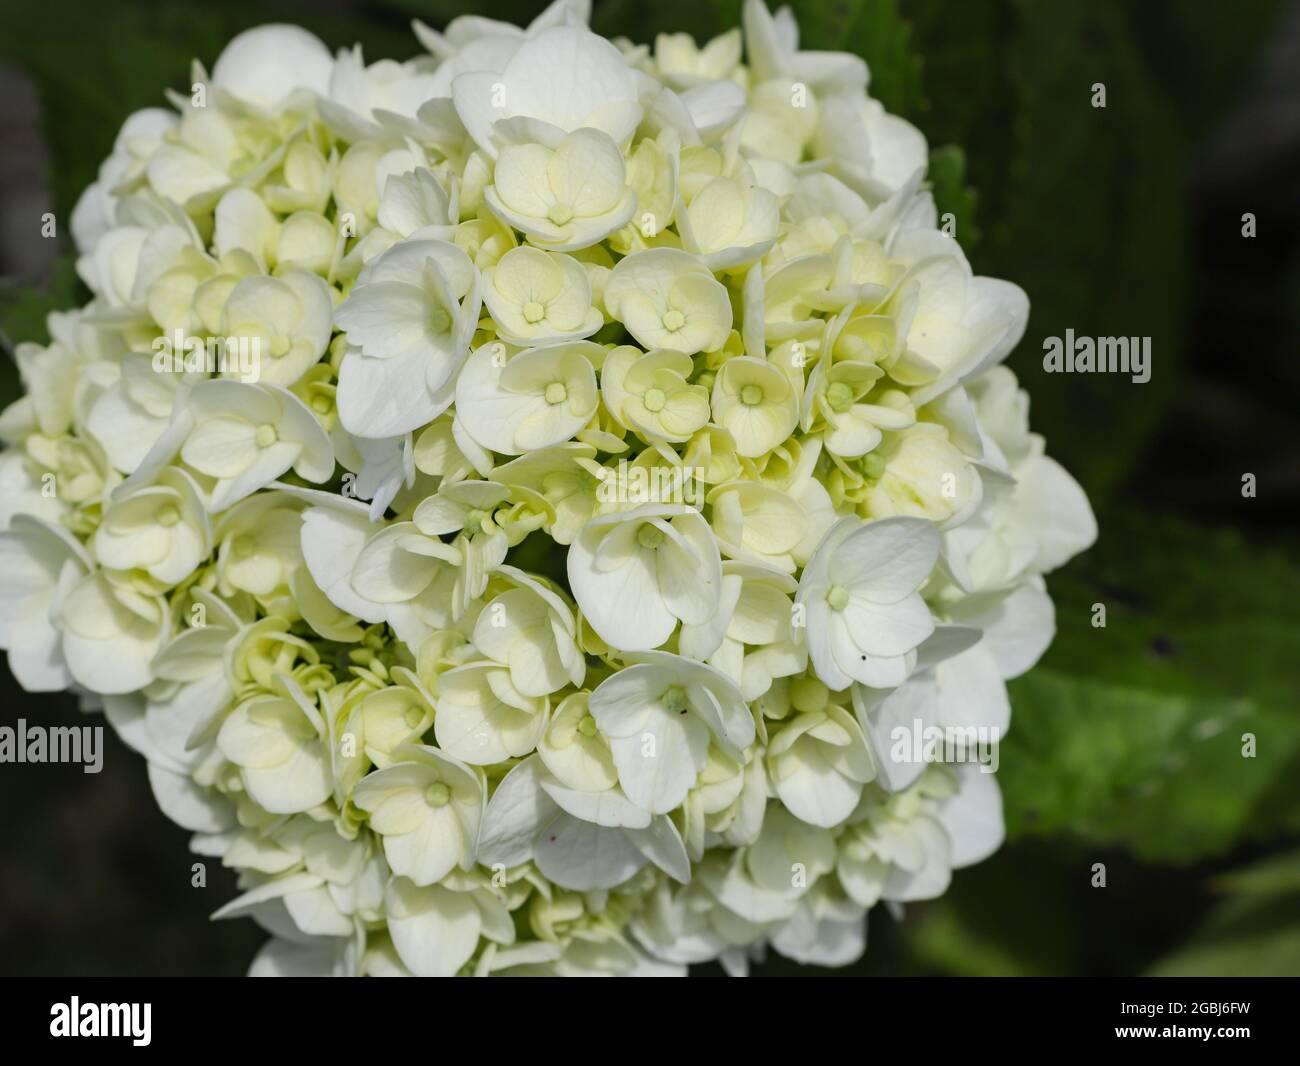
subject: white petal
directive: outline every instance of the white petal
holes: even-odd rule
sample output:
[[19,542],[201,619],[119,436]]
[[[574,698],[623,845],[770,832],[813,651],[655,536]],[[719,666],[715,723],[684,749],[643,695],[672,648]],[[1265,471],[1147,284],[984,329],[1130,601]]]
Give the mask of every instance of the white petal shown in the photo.
[[961,868],[982,861],[998,849],[1005,838],[1002,801],[995,775],[983,773],[979,766],[963,766],[960,792],[943,804],[938,817],[952,842],[951,862],[954,868]]
[[578,891],[587,891],[612,888],[634,875],[645,863],[646,859],[630,841],[623,830],[603,827],[560,813],[545,825],[537,840],[535,862],[541,873],[558,886]]
[[438,886],[418,888],[402,878],[393,878],[384,896],[388,911],[387,925],[395,948],[402,961],[416,976],[437,977],[453,976],[469,960],[477,946],[482,923],[479,911],[469,894],[457,892]]
[[628,737],[611,739],[611,752],[619,772],[620,784],[629,799],[651,813],[662,814],[673,810],[680,805],[707,761],[709,732],[702,722],[689,713],[673,713],[657,707],[654,713],[646,716],[640,733]]

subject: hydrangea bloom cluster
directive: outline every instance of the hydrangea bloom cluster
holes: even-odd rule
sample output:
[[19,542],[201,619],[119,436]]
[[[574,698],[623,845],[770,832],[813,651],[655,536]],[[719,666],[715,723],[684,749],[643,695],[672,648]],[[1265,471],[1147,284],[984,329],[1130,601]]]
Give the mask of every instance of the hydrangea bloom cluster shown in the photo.
[[1027,399],[1002,361],[1024,332],[1029,303],[1016,285],[974,274],[927,192],[925,138],[869,96],[867,67],[853,55],[800,50],[793,17],[747,0],[740,28],[700,47],[686,34],[660,36],[651,48],[592,34],[584,0],[559,0],[526,29],[476,17],[416,33],[429,55],[403,63],[329,51],[304,30],[272,25],[241,34],[171,107],[132,114],[72,222],[90,305],[50,317],[51,344],[18,350],[26,394],[0,417],[2,637],[14,675],[31,691],[74,689],[144,756],[160,808],[193,834],[193,850],[238,871],[244,893],[217,914],[252,916],[273,934],[253,973],[471,974],[658,974],[714,959],[736,974],[771,948],[798,961],[838,966],[861,955],[870,908],[932,898],[1002,840],[1001,797],[988,767],[903,749],[914,728],[1006,730],[1006,681],[1034,664],[1055,630],[1042,576],[1093,540],[1088,501],[1027,426]]

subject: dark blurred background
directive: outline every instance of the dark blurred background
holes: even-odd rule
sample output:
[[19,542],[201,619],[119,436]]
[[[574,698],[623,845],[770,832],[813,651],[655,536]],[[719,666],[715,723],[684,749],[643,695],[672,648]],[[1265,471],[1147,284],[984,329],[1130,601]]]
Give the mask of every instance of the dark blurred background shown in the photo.
[[[939,209],[953,212],[975,271],[1016,280],[1032,298],[1030,329],[1010,363],[1031,395],[1033,425],[1091,495],[1102,529],[1097,547],[1050,579],[1060,634],[1041,665],[1012,684],[1014,722],[1001,754],[1009,843],[990,861],[959,874],[941,901],[909,907],[901,924],[876,908],[861,974],[1300,974],[1300,571],[1294,534],[1300,475],[1300,0],[1022,2],[1018,0],[798,0],[805,47],[858,51],[871,65],[873,94],[928,134]],[[525,23],[544,5],[530,0],[391,0],[381,3],[236,2],[186,5],[126,0],[0,0],[0,341],[45,340],[44,314],[82,301],[71,263],[66,219],[130,111],[163,104],[162,87],[184,87],[192,56],[211,64],[230,35],[263,21],[297,21],[335,48],[362,41],[368,58],[415,56],[410,17],[438,26],[468,10]],[[206,916],[234,893],[232,877],[210,864],[207,888],[193,888],[185,834],[157,811],[140,760],[111,738],[101,775],[70,766],[0,766],[0,970],[13,974],[243,973],[263,935],[248,922],[208,923]],[[656,32],[688,30],[701,41],[738,23],[740,0],[596,0],[595,29],[649,43]],[[1044,375],[1041,340],[1070,328],[1080,335],[1152,337],[1152,380],[1141,386],[1120,375]],[[25,695],[3,668],[4,722],[82,723],[72,698]],[[0,398],[17,396],[17,375],[9,358],[0,359]],[[58,216],[58,239],[41,238],[42,212]],[[1107,604],[1107,628],[1090,626],[1093,603]],[[1241,735],[1257,736],[1257,757],[1242,758]],[[1106,864],[1107,887],[1092,888],[1092,864]],[[1242,497],[1245,473],[1257,476],[1257,497]],[[1095,83],[1106,85],[1106,108],[1091,106]],[[1245,213],[1256,216],[1256,236],[1242,236]],[[798,972],[776,959],[758,972]]]

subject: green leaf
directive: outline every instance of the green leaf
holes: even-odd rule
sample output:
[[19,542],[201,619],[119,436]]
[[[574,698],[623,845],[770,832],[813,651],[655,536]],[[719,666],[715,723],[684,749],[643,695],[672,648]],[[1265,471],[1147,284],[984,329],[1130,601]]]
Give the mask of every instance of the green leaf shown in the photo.
[[[980,915],[967,915],[957,899],[945,897],[916,908],[918,916],[913,925],[909,946],[916,959],[928,968],[950,976],[1017,977],[1050,975],[1054,970],[1041,959],[1029,957],[1044,948],[1044,942],[1027,936],[1024,931],[990,927],[989,915],[1008,914],[1012,909],[1005,897],[995,902],[992,908]],[[1046,908],[1032,907],[1026,911],[1016,910],[1016,915],[1034,914],[1049,915]],[[966,889],[963,898],[971,896],[967,886],[959,886]]]
[[[1057,605],[1058,637],[1038,668],[1010,685],[1015,717],[1000,757],[1010,836],[1058,836],[1094,844],[1123,846],[1146,860],[1181,862],[1222,854],[1241,840],[1268,837],[1293,826],[1300,801],[1300,673],[1300,568],[1283,553],[1253,548],[1234,535],[1202,532],[1183,525],[1120,515],[1102,523],[1101,542],[1049,583]],[[1097,604],[1105,608],[1105,627],[1093,626]],[[1246,735],[1253,737],[1253,758],[1246,755]]]
[[1015,21],[1010,0],[955,4],[937,4],[923,0],[902,0],[902,10],[910,24],[912,45],[921,67],[925,91],[919,107],[906,107],[900,112],[924,132],[931,144],[956,144],[968,152],[969,181],[982,191],[981,208],[985,218],[1002,216],[1015,126],[1012,120],[1019,101],[1010,78],[1008,53],[1014,43]]
[[1300,850],[1272,856],[1243,869],[1219,876],[1212,881],[1215,888],[1236,894],[1261,896],[1288,893],[1300,893]]
[[1149,973],[1154,976],[1300,976],[1300,851],[1275,856],[1215,880],[1217,886],[1233,894],[1217,906],[1187,944],[1155,965]]
[[[990,239],[978,270],[1020,282],[1030,295],[1032,311],[1025,339],[1010,361],[1032,398],[1037,424],[1047,429],[1052,451],[1098,498],[1118,485],[1154,431],[1175,390],[1183,349],[1184,265],[1187,261],[1183,150],[1166,107],[1154,89],[1117,4],[1104,0],[1089,5],[1018,3],[1019,32],[1009,56],[1018,102],[1005,216],[989,224]],[[1043,339],[1063,336],[1068,328],[1093,337],[1151,337],[1153,369],[1151,380],[1138,386],[1121,374],[1048,374],[1042,367]],[[1101,448],[1089,432],[1051,435],[1051,426],[1079,426],[1080,411],[1104,412],[1106,444]],[[1106,86],[1106,108],[1092,107],[1092,85]]]
[[1148,975],[1169,977],[1208,976],[1238,977],[1243,976],[1300,976],[1300,901],[1242,908],[1230,917],[1221,917],[1213,929],[1196,937],[1187,945],[1152,968]]

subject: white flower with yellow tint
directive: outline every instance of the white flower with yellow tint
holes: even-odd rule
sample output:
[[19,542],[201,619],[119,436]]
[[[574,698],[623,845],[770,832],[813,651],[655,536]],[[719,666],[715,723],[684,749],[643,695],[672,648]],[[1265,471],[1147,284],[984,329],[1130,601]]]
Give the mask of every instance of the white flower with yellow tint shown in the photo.
[[320,277],[304,270],[291,269],[276,277],[252,277],[239,282],[227,298],[222,319],[222,334],[232,341],[247,343],[255,356],[255,380],[286,386],[293,383],[318,360],[330,340],[332,305],[328,289]]
[[414,240],[398,244],[366,265],[344,304],[336,311],[335,323],[345,331],[350,347],[339,370],[338,411],[344,427],[358,436],[380,438],[394,436],[423,426],[451,405],[456,373],[464,361],[480,310],[480,277],[464,251],[452,244],[436,240]]
[[726,361],[718,373],[713,387],[712,404],[714,418],[735,439],[737,454],[747,457],[762,456],[786,440],[798,422],[800,397],[789,377],[773,363],[751,356],[745,356]]
[[512,684],[510,667],[492,661],[471,663],[449,670],[439,676],[439,691],[436,697],[435,733],[439,746],[449,754],[471,765],[489,765],[525,755],[534,749],[546,720],[546,698],[527,696]]
[[492,182],[484,191],[486,202],[496,216],[525,234],[533,244],[559,252],[590,247],[625,225],[634,215],[637,197],[628,185],[624,160],[616,144],[601,131],[584,127],[564,136],[547,136],[545,143],[529,142],[504,146],[497,159]]
[[115,222],[122,187],[131,187],[141,180],[145,168],[166,135],[178,125],[177,115],[170,110],[154,107],[134,112],[124,121],[115,138],[111,154],[100,166],[96,180],[83,191],[74,208],[69,222],[75,246],[82,253],[89,251]]
[[610,752],[608,741],[602,736],[589,710],[589,692],[579,692],[567,697],[557,705],[545,730],[538,742],[538,752],[547,769],[565,787],[581,791],[603,792],[617,785],[618,777]]
[[569,545],[595,509],[601,483],[597,471],[604,470],[594,460],[596,449],[590,444],[574,441],[530,452],[495,468],[491,473],[493,479],[505,485],[530,487],[541,494],[554,510],[555,516],[550,522],[549,533],[557,544]]
[[[278,275],[291,266],[298,266],[323,276],[329,269],[337,241],[334,224],[318,210],[295,210],[281,222],[276,220],[269,206],[261,196],[244,187],[235,187],[224,194],[215,211],[214,246],[219,255],[225,257],[236,250],[252,255],[260,270],[275,269]],[[151,298],[151,311],[156,302]]]
[[827,450],[840,457],[853,458],[871,451],[879,445],[886,430],[895,431],[906,429],[916,422],[915,410],[905,393],[898,390],[887,390],[871,398],[871,402],[860,402],[874,375],[860,363],[846,362],[833,365],[818,399],[821,417],[825,425],[822,440]]
[[244,786],[255,801],[270,813],[293,814],[307,811],[325,802],[331,793],[328,750],[324,741],[325,724],[312,700],[298,691],[290,695],[256,696],[239,704],[223,722],[217,736],[217,744],[223,755],[239,768]]
[[548,696],[569,684],[580,686],[587,668],[576,640],[576,627],[571,609],[555,592],[513,567],[502,567],[496,572],[514,585],[494,597],[485,604],[474,626],[472,641],[480,653],[508,668],[512,686],[527,697]]
[[14,515],[10,528],[0,533],[0,561],[11,576],[0,590],[0,646],[8,651],[9,668],[28,692],[55,691],[67,687],[73,679],[63,647],[62,636],[53,616],[63,596],[94,564],[79,541],[60,525],[26,514]]
[[694,370],[693,360],[683,352],[672,349],[661,349],[645,353],[633,346],[620,346],[611,351],[604,361],[601,376],[602,397],[611,414],[623,424],[652,440],[684,442],[705,425],[710,417],[708,390],[688,381]]
[[644,652],[594,690],[589,700],[589,711],[603,734],[608,736],[621,787],[629,800],[653,814],[668,813],[680,804],[706,764],[711,741],[734,756],[754,742],[754,718],[731,680],[711,667],[663,652]]
[[582,264],[570,256],[523,246],[508,251],[495,266],[483,271],[483,299],[496,324],[499,337],[508,343],[521,346],[546,344],[585,338],[599,329],[604,321],[600,311],[592,306],[591,282]]
[[799,565],[796,555],[808,532],[809,517],[800,502],[788,493],[772,485],[752,480],[735,480],[719,486],[710,492],[708,498],[712,511],[712,528],[722,552],[731,558],[773,568],[792,575]]
[[585,619],[607,643],[629,652],[659,648],[669,637],[679,621],[700,625],[714,615],[721,590],[721,563],[716,543],[701,513],[686,505],[648,503],[630,510],[592,518],[569,548],[567,568],[571,590]]
[[472,870],[480,820],[486,797],[482,775],[431,746],[415,744],[397,750],[393,763],[366,776],[353,790],[353,802],[368,814],[368,826],[382,838],[385,855],[393,872],[420,886],[435,884],[457,866]]
[[192,478],[179,469],[167,468],[154,484],[139,487],[118,497],[107,509],[92,542],[93,551],[100,565],[110,570],[143,572],[155,589],[169,588],[181,582],[193,572],[212,551],[211,523],[199,491]]
[[996,278],[975,277],[959,245],[948,235],[930,230],[914,230],[901,234],[891,250],[895,257],[912,268],[907,288],[915,290],[917,298],[906,339],[907,349],[939,370],[939,378],[918,391],[918,405],[938,395],[958,381],[979,374],[1004,358],[1023,335],[1029,311],[1027,295],[1017,285]]
[[863,523],[855,518],[843,518],[830,529],[802,573],[796,603],[803,606],[808,647],[817,676],[832,690],[840,691],[854,682],[878,688],[894,687],[905,681],[916,661],[916,649],[934,632],[935,624],[929,608],[918,592],[933,570],[939,554],[939,537],[930,523],[920,519],[898,517]]
[[1004,833],[1001,796],[995,778],[967,764],[959,769],[931,765],[912,787],[853,814],[837,864],[837,874],[847,894],[867,907],[882,899],[904,902],[936,898],[948,888],[953,870],[983,860],[1001,844]]
[[984,485],[975,466],[951,441],[948,433],[942,426],[929,422],[917,424],[887,437],[875,453],[883,466],[878,480],[867,483],[864,502],[874,516],[885,516],[893,514],[915,515],[929,519],[942,529],[961,522],[978,508]]
[[629,138],[642,118],[638,79],[619,51],[611,43],[579,25],[559,25],[532,35],[517,48],[500,70],[474,69],[455,77],[451,87],[456,113],[481,150],[498,159],[502,126],[517,126],[536,134],[552,133],[567,134],[578,130],[599,131],[617,148]]
[[732,326],[732,308],[727,292],[700,259],[678,249],[659,248],[635,252],[617,263],[606,284],[604,298],[608,314],[624,324],[636,340],[646,349],[669,348],[691,355],[721,348]]
[[400,683],[374,691],[359,691],[344,701],[330,717],[332,742],[336,746],[334,768],[336,794],[350,795],[353,787],[372,765],[382,768],[390,766],[402,745],[418,743],[432,724],[434,711],[430,695],[411,671],[402,667],[393,669],[393,679]]
[[428,237],[438,239],[450,239],[454,234],[454,221],[458,213],[457,188],[453,181],[450,192],[428,168],[420,165],[409,172],[389,175],[385,182],[377,212],[377,221],[389,240]]
[[[447,602],[463,562],[463,555],[458,548],[422,533],[413,522],[398,522],[387,526],[370,536],[359,549],[348,580],[348,592],[366,602],[377,605],[401,605],[408,608],[430,627],[438,627],[451,621],[451,605]],[[341,606],[360,607],[346,595],[335,599]]]
[[683,626],[679,646],[682,654],[708,663],[734,679],[746,699],[757,699],[769,691],[774,679],[798,673],[806,666],[807,654],[793,623],[792,599],[798,584],[790,575],[769,567],[729,559],[723,563],[723,590],[718,613],[702,626]]
[[872,780],[876,773],[870,749],[855,716],[841,706],[829,702],[822,708],[790,715],[770,736],[766,753],[769,769],[769,778],[778,797],[795,816],[811,825],[832,828],[842,823],[857,807],[864,784]]
[[733,76],[740,62],[742,41],[740,29],[733,29],[710,40],[702,47],[697,46],[693,37],[687,33],[657,34],[654,44],[654,59],[657,70],[667,84],[674,89],[681,90]]
[[597,793],[567,787],[550,774],[535,754],[518,763],[500,782],[485,812],[480,840],[480,862],[511,868],[531,861],[552,884],[578,892],[611,889],[627,881],[650,863],[682,884],[689,878],[690,864],[680,833],[667,815],[655,815],[629,800],[617,786]]
[[669,128],[661,131],[655,138],[645,137],[638,141],[626,158],[628,183],[634,191],[637,199],[635,216],[627,227],[610,237],[610,246],[625,255],[634,250],[656,245],[664,239],[663,234],[673,223],[677,206],[677,182],[681,138],[675,131]]
[[174,412],[172,421],[119,491],[125,494],[137,485],[149,483],[170,462],[179,457],[192,471],[202,475],[207,507],[212,512],[223,510],[292,469],[307,480],[322,483],[334,472],[334,458],[329,439],[321,425],[302,402],[281,387],[212,379],[196,385]]
[[802,161],[807,147],[817,133],[823,109],[806,83],[792,77],[777,77],[760,82],[750,93],[749,106],[742,129],[741,142],[745,150],[755,156],[779,161],[793,167]]
[[435,74],[413,62],[403,63],[382,59],[366,66],[360,44],[350,49],[340,50],[331,73],[328,92],[317,104],[321,115],[345,140],[382,139],[385,134],[384,123],[399,128],[407,128],[404,120],[413,123],[418,109],[433,93]]
[[271,112],[295,105],[297,96],[303,93],[319,96],[325,94],[334,61],[325,45],[312,34],[296,26],[269,23],[246,31],[233,38],[218,58],[212,70],[212,87],[256,108]]
[[330,195],[334,164],[305,133],[291,140],[278,164],[278,168],[269,177],[258,192],[269,208],[276,212],[289,213],[301,211],[319,213],[325,211]]
[[455,975],[471,958],[479,947],[481,937],[495,944],[513,944],[516,933],[509,913],[485,881],[475,882],[465,875],[463,879],[446,879],[442,884],[419,887],[402,877],[390,878],[384,893],[384,908],[393,949],[398,957],[398,971],[424,977],[449,977]]
[[222,595],[232,598],[238,591],[252,595],[265,605],[282,613],[292,609],[277,600],[294,600],[294,577],[304,565],[301,547],[302,503],[287,493],[272,491],[251,496],[223,513],[213,529],[217,555],[216,572],[218,588]]
[[729,177],[718,177],[705,186],[691,201],[686,211],[677,218],[685,249],[700,256],[712,271],[730,271],[758,260],[776,240],[780,218],[780,203],[775,195],[753,183]]
[[557,444],[572,438],[595,414],[599,396],[593,362],[603,357],[603,349],[590,342],[574,342],[528,349],[506,358],[504,346],[498,343],[482,346],[470,358],[456,383],[456,410],[469,435],[483,447],[505,455],[515,455]]
[[117,226],[105,233],[96,244],[93,251],[77,259],[77,275],[97,297],[110,307],[130,306],[132,300],[142,248],[150,232],[139,226]]
[[116,583],[107,573],[101,571],[87,574],[64,589],[52,615],[55,626],[62,632],[62,652],[72,678],[89,689],[108,694],[128,693],[144,687],[152,680],[151,662],[170,633],[171,618],[169,605],[163,597],[136,589],[129,583]]

